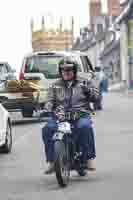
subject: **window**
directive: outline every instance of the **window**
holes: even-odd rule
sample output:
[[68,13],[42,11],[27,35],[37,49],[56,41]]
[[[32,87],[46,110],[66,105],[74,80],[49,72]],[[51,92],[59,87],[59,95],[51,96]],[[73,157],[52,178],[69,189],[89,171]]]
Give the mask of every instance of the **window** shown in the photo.
[[27,59],[25,66],[25,72],[28,73],[42,73],[44,74],[46,78],[58,78],[59,76],[58,70],[58,66],[59,60],[63,57],[53,56],[34,56],[32,57]]
[[88,57],[86,56],[81,56],[81,59],[83,63],[84,71],[85,72],[89,72],[91,69],[93,72],[93,67]]
[[4,64],[0,64],[0,74],[4,74],[8,73],[8,71],[5,65]]
[[97,33],[99,33],[103,32],[103,25],[101,24],[97,24]]
[[10,66],[8,65],[10,64],[6,64],[5,66],[8,72],[10,73],[12,70]]
[[88,72],[88,66],[87,68],[88,62],[87,64],[86,56],[81,56],[81,60],[83,64],[84,72]]

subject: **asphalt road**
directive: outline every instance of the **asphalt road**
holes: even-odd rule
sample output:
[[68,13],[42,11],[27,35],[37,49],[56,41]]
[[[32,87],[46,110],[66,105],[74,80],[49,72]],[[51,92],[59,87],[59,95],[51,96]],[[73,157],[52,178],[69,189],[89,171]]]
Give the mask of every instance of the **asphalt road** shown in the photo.
[[36,119],[32,120],[23,120],[19,114],[13,117],[17,121],[13,126],[13,146],[12,153],[8,155],[0,154],[0,200],[26,200],[59,199],[64,200],[68,199],[72,200],[90,199],[115,200],[125,200],[132,199],[133,171],[133,120],[132,116],[133,108],[133,97],[129,98],[123,95],[115,93],[104,96],[104,111],[98,112],[96,117],[94,118],[96,134],[97,156],[97,173],[95,174],[88,173],[88,176],[84,178],[78,177],[77,173],[72,173],[69,186],[64,189],[59,188],[54,175],[48,176],[44,175],[43,172],[46,166],[43,151],[43,147],[41,139],[41,128],[44,123],[38,123]]

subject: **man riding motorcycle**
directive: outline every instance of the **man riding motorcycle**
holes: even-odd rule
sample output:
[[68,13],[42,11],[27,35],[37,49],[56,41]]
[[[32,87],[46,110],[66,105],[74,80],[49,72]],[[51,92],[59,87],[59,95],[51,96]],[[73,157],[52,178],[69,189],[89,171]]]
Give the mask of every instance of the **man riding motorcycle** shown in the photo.
[[[59,73],[61,78],[55,82],[49,90],[48,100],[45,105],[45,109],[50,112],[55,111],[57,117],[64,118],[63,113],[60,108],[63,108],[65,112],[71,113],[72,109],[76,114],[78,113],[77,117],[72,117],[70,120],[73,126],[75,131],[75,135],[77,135],[77,141],[79,145],[82,152],[81,157],[81,162],[80,173],[83,177],[86,173],[85,168],[84,169],[85,164],[88,160],[95,159],[96,157],[95,141],[93,128],[92,127],[92,122],[91,117],[89,113],[89,102],[95,102],[99,96],[98,90],[94,87],[92,85],[88,80],[81,78],[77,76],[78,66],[76,61],[69,57],[64,57],[59,63]],[[42,137],[45,149],[46,156],[46,160],[49,164],[48,168],[44,173],[49,174],[54,171],[54,145],[53,136],[57,128],[57,123],[56,118],[52,117],[47,121],[47,124],[43,127],[42,132]]]

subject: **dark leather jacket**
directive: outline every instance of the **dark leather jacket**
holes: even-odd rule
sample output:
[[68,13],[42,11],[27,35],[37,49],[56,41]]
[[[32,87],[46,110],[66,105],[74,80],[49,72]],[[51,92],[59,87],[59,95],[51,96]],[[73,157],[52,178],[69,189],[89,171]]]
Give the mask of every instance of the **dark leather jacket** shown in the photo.
[[68,84],[61,79],[58,80],[49,88],[48,97],[47,103],[45,105],[45,109],[46,109],[50,112],[54,110],[59,106],[62,105],[65,109],[65,111],[72,111],[70,110],[77,111],[89,111],[89,104],[90,102],[94,102],[99,98],[99,94],[98,89],[93,86],[92,83],[85,79],[81,78],[78,78],[71,83]]

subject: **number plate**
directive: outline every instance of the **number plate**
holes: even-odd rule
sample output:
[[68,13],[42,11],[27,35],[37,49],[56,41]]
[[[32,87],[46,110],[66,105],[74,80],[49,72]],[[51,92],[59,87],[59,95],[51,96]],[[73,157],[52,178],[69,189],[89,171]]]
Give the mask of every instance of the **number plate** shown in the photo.
[[57,131],[53,137],[53,140],[62,140],[64,135],[64,133],[58,131],[58,133]]
[[58,130],[65,133],[69,132],[70,134],[71,130],[71,125],[67,122],[60,122],[58,126]]

